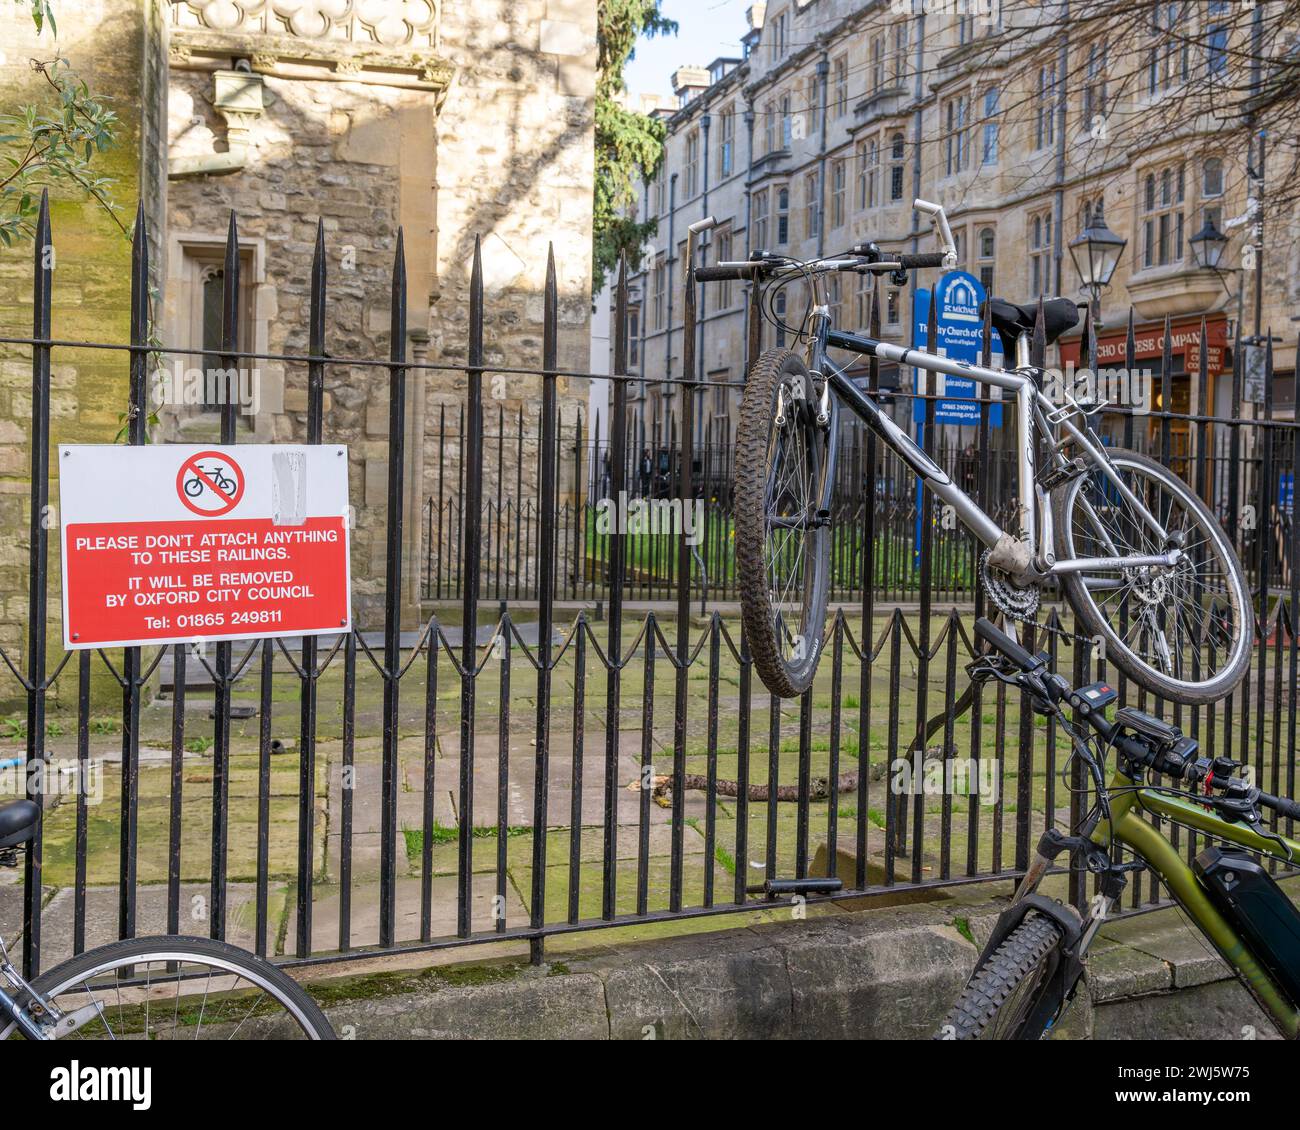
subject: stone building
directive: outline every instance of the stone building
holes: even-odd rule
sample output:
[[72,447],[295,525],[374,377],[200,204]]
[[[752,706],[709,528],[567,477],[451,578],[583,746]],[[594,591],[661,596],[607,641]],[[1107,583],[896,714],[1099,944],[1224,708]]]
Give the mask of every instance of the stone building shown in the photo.
[[[677,411],[671,386],[657,386],[654,378],[681,376],[682,332],[681,288],[688,224],[712,214],[719,226],[702,238],[699,262],[741,259],[757,248],[807,258],[873,239],[888,251],[933,250],[927,222],[912,213],[914,197],[938,201],[948,210],[962,266],[996,295],[1018,302],[1060,293],[1087,303],[1068,245],[1097,213],[1128,243],[1102,305],[1101,351],[1113,361],[1132,304],[1142,365],[1160,369],[1159,342],[1166,313],[1174,319],[1173,410],[1200,403],[1193,367],[1201,314],[1208,315],[1213,382],[1208,403],[1229,413],[1230,331],[1241,310],[1244,336],[1253,333],[1254,289],[1262,278],[1261,328],[1275,331],[1276,410],[1292,413],[1296,318],[1300,310],[1300,234],[1293,205],[1271,214],[1261,273],[1248,263],[1246,152],[1224,146],[1214,114],[1173,111],[1181,84],[1228,68],[1229,35],[1213,26],[1227,8],[1212,1],[1180,8],[1188,23],[1142,28],[1135,43],[1096,23],[1039,26],[1065,9],[1024,0],[927,2],[923,0],[774,0],[750,7],[740,55],[676,71],[666,161],[644,192],[640,213],[659,222],[644,268],[633,280],[632,332],[641,338],[637,372],[648,379],[633,409],[646,429]],[[735,283],[700,287],[699,401],[696,416],[704,429],[733,418],[743,375],[747,288]],[[1247,268],[1217,273],[1196,267],[1188,241],[1209,220],[1233,236],[1224,263]],[[850,276],[832,277],[830,298],[839,324],[865,325],[869,291]],[[907,338],[914,290],[885,285],[880,296],[884,338]],[[1106,127],[1126,114],[1162,123],[1158,136],[1110,143]],[[898,385],[900,375],[885,367],[882,384]],[[765,322],[764,346],[782,336]],[[1077,344],[1062,343],[1065,358],[1077,357]]]
[[[34,36],[27,13],[11,4],[0,16],[7,46],[0,79],[11,102],[37,92],[26,60],[62,52],[98,92],[111,97],[124,127],[108,165],[125,218],[142,199],[153,238],[156,333],[169,345],[197,353],[168,355],[164,370],[176,391],[180,372],[219,345],[224,243],[233,209],[240,239],[241,349],[270,355],[307,352],[310,272],[318,219],[325,227],[329,280],[326,349],[333,356],[383,360],[389,356],[389,296],[398,228],[404,231],[410,359],[444,365],[465,361],[470,269],[476,236],[482,239],[487,365],[539,366],[547,244],[554,244],[560,303],[560,368],[588,370],[596,6],[583,0],[68,0],[56,6],[60,39]],[[388,441],[388,376],[382,368],[333,366],[326,372],[325,437],[349,444],[354,509],[354,605],[359,624],[374,625],[382,609]],[[130,246],[111,218],[72,196],[54,201],[54,235],[60,258],[54,292],[55,337],[127,341]],[[125,404],[126,366],[122,356],[68,351],[56,356],[54,441],[112,442]],[[425,532],[421,518],[432,472],[426,454],[439,405],[463,405],[465,377],[453,371],[413,370],[408,374],[405,610],[416,615]],[[306,366],[262,359],[240,405],[239,442],[305,439]],[[8,530],[25,529],[28,353],[10,351],[0,392],[0,503]],[[215,406],[169,395],[152,439],[196,442],[219,435]],[[30,332],[30,247],[0,254],[0,297],[6,327]],[[484,396],[535,425],[541,401],[537,379],[487,377]],[[26,549],[10,540],[0,562],[7,640],[22,617]],[[586,381],[561,379],[561,417],[569,420],[586,401]]]

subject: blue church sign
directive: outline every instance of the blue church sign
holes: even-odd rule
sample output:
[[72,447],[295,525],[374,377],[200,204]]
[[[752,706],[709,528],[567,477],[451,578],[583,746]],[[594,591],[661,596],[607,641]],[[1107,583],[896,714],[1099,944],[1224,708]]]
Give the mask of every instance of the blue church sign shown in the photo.
[[[950,271],[942,277],[935,288],[938,297],[936,350],[948,358],[974,364],[980,364],[982,342],[982,320],[979,308],[985,297],[984,289],[977,279],[964,271]],[[942,424],[977,425],[979,421],[978,387],[972,379],[930,373],[931,387],[943,398],[935,402],[935,422]],[[931,290],[918,289],[914,306],[913,348],[927,348]],[[998,400],[999,390],[991,387],[990,426],[1002,426],[1002,407]],[[915,422],[924,423],[926,402],[921,398],[913,401]],[[923,392],[925,372],[914,369],[914,386],[917,393]],[[995,333],[993,367],[1001,365],[1001,345]]]

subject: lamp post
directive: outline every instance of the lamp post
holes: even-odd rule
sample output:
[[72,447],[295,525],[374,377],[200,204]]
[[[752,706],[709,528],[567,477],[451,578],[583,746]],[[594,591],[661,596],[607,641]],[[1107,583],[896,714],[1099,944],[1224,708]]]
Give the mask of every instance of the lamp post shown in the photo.
[[1094,327],[1101,326],[1101,292],[1110,285],[1113,276],[1127,243],[1125,239],[1115,233],[1106,225],[1100,202],[1087,226],[1067,245],[1084,288],[1091,296],[1091,310]]

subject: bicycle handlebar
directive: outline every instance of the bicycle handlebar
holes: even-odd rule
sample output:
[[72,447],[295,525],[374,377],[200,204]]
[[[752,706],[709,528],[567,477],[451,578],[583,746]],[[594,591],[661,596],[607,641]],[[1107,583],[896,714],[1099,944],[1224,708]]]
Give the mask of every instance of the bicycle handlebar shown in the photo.
[[723,263],[694,268],[694,277],[697,282],[740,281],[754,279],[767,275],[833,270],[882,273],[891,270],[910,270],[943,267],[945,258],[944,253],[902,254],[883,260],[875,260],[855,250],[850,258],[812,261],[807,264],[775,257],[764,258],[738,263]]
[[721,281],[740,281],[754,277],[756,270],[762,264],[752,264],[738,265],[730,264],[700,267],[695,269],[694,275],[696,280],[700,282]]
[[944,265],[945,256],[943,252],[910,255],[904,254],[896,257],[901,269],[908,270],[940,267]]
[[1300,802],[1291,799],[1260,792],[1257,799],[1259,804],[1276,812],[1283,816],[1293,819],[1300,819]]

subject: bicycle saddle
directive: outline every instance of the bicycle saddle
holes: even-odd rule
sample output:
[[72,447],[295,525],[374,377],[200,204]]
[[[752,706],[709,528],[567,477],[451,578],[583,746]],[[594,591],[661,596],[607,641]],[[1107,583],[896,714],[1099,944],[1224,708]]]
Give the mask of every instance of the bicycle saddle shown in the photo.
[[0,848],[12,847],[27,842],[34,833],[40,809],[37,804],[29,799],[15,799],[0,806]]
[[[1006,300],[994,297],[987,300],[991,322],[1002,338],[1005,363],[1010,365],[1015,356],[1015,344],[1020,332],[1032,333],[1037,316],[1038,302],[1016,305]],[[1077,324],[1079,316],[1075,303],[1068,298],[1052,298],[1043,300],[1043,317],[1047,344],[1052,343],[1064,332]],[[984,315],[983,303],[979,314]]]

